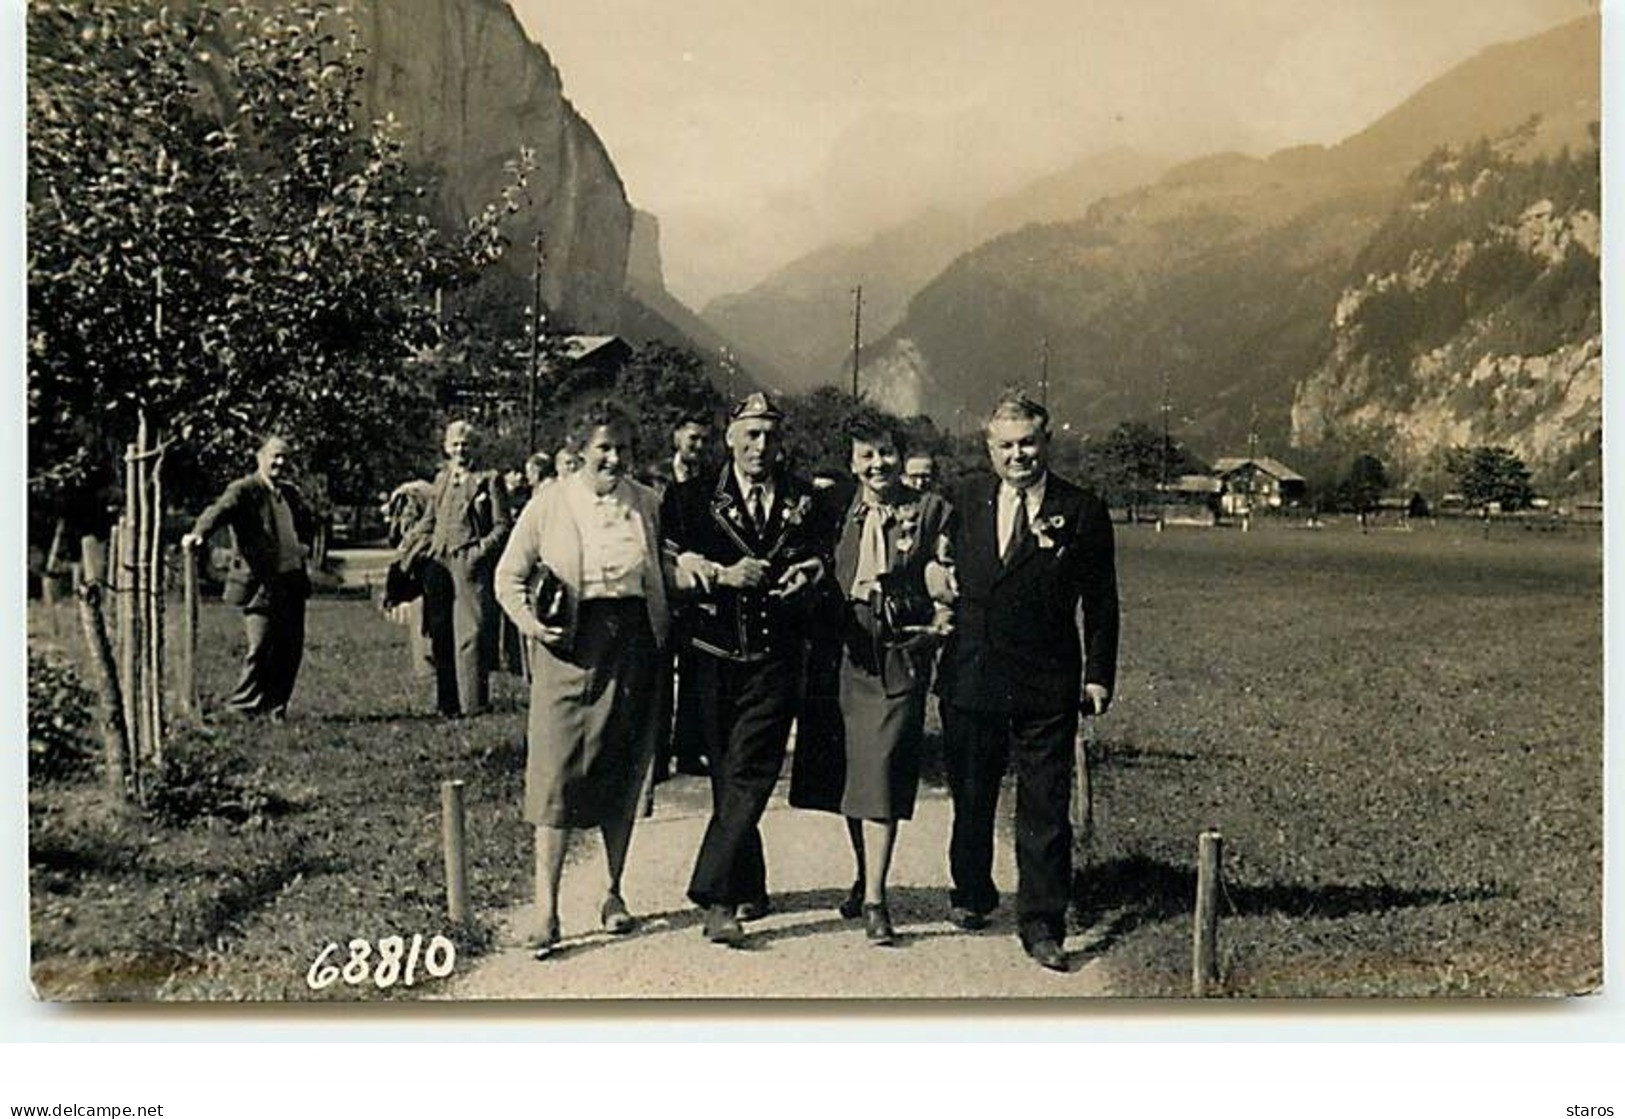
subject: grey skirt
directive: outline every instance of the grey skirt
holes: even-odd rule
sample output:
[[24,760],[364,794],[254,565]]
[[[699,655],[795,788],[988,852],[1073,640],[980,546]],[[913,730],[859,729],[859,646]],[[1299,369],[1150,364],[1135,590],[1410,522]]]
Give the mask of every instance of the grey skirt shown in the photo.
[[533,674],[528,721],[524,819],[531,824],[576,828],[592,827],[633,812],[660,735],[658,708],[660,660],[643,598],[586,600],[580,606],[573,648],[558,653],[533,640],[530,646]]

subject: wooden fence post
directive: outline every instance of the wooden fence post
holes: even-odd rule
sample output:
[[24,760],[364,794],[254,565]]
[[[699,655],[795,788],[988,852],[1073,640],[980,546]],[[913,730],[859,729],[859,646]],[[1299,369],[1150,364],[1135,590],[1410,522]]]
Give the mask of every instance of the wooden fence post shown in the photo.
[[469,919],[469,904],[464,819],[464,784],[460,779],[441,782],[442,838],[449,920],[456,925],[466,925]]
[[1195,997],[1205,997],[1217,984],[1219,977],[1217,958],[1218,907],[1222,852],[1222,837],[1218,829],[1207,829],[1199,835],[1196,899],[1193,920],[1192,992]]
[[179,681],[179,702],[182,713],[195,719],[200,713],[196,672],[199,614],[198,594],[197,549],[183,544],[180,549],[182,580],[181,651]]
[[88,651],[100,709],[100,734],[103,746],[104,782],[115,803],[125,803],[139,798],[139,770],[134,764],[124,716],[124,707],[115,658],[108,637],[102,602],[105,570],[101,542],[92,536],[85,536],[81,546],[82,560],[76,582],[79,620]]

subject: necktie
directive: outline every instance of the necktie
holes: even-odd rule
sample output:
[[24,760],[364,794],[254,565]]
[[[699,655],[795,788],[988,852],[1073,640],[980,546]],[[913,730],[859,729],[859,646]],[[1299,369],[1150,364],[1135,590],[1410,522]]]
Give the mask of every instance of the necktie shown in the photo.
[[1031,533],[1025,494],[1017,492],[1015,514],[1009,539],[1001,556],[1001,563],[1008,565],[1019,552]]
[[747,510],[755,530],[758,534],[762,533],[765,527],[764,504],[764,490],[762,486],[754,485],[750,489],[747,499]]

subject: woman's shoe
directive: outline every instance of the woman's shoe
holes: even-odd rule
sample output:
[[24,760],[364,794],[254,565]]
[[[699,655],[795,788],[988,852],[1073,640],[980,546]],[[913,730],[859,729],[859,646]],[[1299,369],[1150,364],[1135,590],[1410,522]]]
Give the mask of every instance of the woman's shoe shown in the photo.
[[864,914],[864,883],[861,878],[854,881],[846,896],[838,907],[838,912],[841,917],[848,920],[855,920]]
[[554,954],[557,949],[561,939],[560,926],[558,920],[554,917],[543,936],[532,941],[529,946],[532,952],[533,959],[540,961],[546,960]]
[[865,935],[870,944],[877,946],[887,946],[895,943],[896,937],[885,902],[874,904],[863,904],[862,911],[865,923]]
[[617,893],[611,893],[606,896],[601,909],[601,920],[604,931],[612,935],[622,935],[632,932],[638,922],[630,913],[622,897]]

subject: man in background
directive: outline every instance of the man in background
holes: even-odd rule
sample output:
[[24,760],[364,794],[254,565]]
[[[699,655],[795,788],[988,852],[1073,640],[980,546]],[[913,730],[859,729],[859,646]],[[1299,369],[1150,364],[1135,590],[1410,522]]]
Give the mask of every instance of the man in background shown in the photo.
[[215,502],[205,509],[181,542],[184,548],[197,548],[222,524],[232,530],[234,554],[223,592],[224,601],[242,608],[247,644],[240,680],[225,701],[226,708],[245,715],[264,715],[279,721],[284,718],[302,659],[305,609],[311,586],[304,566],[315,534],[315,520],[292,478],[289,444],[274,435],[266,439],[256,455],[256,471],[232,482]]
[[448,717],[479,715],[488,708],[488,676],[495,659],[497,614],[492,583],[493,569],[512,523],[506,493],[498,474],[475,468],[475,429],[466,421],[454,421],[447,426],[443,445],[446,462],[433,481],[427,509],[401,545],[402,555],[420,555],[424,603],[424,626],[429,636],[435,668],[437,709]]
[[913,454],[908,457],[904,465],[903,480],[906,485],[919,492],[935,492],[938,485],[937,469],[934,457],[929,454]]
[[[679,609],[675,615],[673,688],[663,696],[661,719],[672,726],[669,740],[656,763],[655,782],[668,779],[672,771],[688,776],[707,776],[706,752],[694,653],[683,636],[684,611]],[[701,476],[709,465],[711,429],[708,417],[698,412],[683,417],[672,431],[673,452],[669,467],[669,480],[660,489],[689,482]]]

